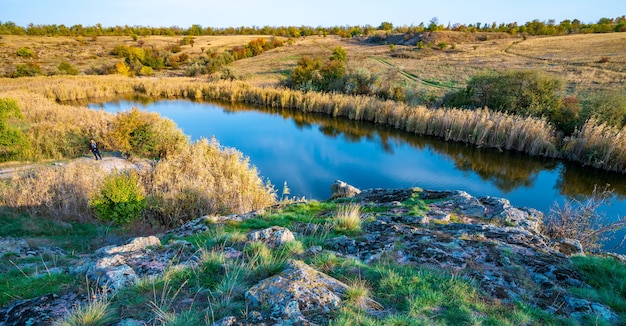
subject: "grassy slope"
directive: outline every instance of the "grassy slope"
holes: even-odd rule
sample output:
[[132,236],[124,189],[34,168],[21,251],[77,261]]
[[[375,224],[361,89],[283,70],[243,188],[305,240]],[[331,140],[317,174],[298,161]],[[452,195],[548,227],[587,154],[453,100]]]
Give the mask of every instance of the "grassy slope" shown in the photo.
[[[398,81],[413,84],[416,89],[438,96],[446,92],[449,86],[462,87],[471,76],[484,71],[534,67],[563,76],[570,83],[570,87],[578,89],[615,88],[626,84],[626,33],[590,34],[550,37],[532,37],[524,40],[520,37],[501,38],[482,41],[456,35],[451,31],[434,36],[435,40],[447,41],[448,46],[443,50],[437,50],[435,45],[413,52],[413,46],[396,46],[393,52],[385,43],[376,44],[330,36],[325,37],[313,36],[298,39],[294,45],[274,49],[259,56],[235,62],[232,66],[236,74],[256,85],[275,85],[285,78],[301,56],[329,56],[335,46],[343,46],[348,52],[349,66],[365,68],[383,74],[393,74]],[[82,42],[72,37],[47,37],[2,35],[0,41],[0,75],[4,75],[17,65],[32,62],[37,62],[45,73],[53,73],[61,61],[69,62],[81,71],[120,61],[108,53],[118,44],[139,46],[129,37],[112,37],[84,38]],[[193,57],[200,55],[203,50],[221,51],[243,45],[259,36],[196,36],[194,46],[188,45],[182,46],[182,51]],[[140,38],[145,47],[163,48],[177,43],[183,38],[176,36],[151,36]],[[17,56],[17,49],[27,47],[36,54],[32,59]],[[184,70],[184,65],[177,71],[168,70],[160,71],[157,75],[178,75]],[[601,58],[608,58],[608,62],[599,63]]]

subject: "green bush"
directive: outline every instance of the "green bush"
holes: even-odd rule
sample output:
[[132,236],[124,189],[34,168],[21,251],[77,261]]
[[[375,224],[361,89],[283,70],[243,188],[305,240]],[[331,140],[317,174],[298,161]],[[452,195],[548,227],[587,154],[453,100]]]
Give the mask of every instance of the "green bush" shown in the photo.
[[65,75],[77,75],[80,73],[79,72],[74,66],[67,62],[63,61],[62,61],[57,68],[60,74]]
[[147,66],[144,66],[140,69],[139,74],[139,75],[144,76],[149,76],[154,75],[154,71],[151,67]]
[[224,67],[234,61],[234,57],[229,53],[227,52],[223,52],[225,53],[217,54],[212,54],[208,61],[207,65],[207,69],[209,73],[214,73],[219,71]]
[[28,63],[26,64],[16,65],[16,70],[13,76],[14,77],[30,77],[34,76],[43,75],[43,73],[39,65],[35,63]]
[[561,109],[560,93],[563,83],[560,79],[535,70],[521,70],[502,73],[495,73],[476,76],[472,77],[464,90],[449,94],[444,98],[444,105],[456,107],[475,108],[487,107],[493,110],[510,112],[525,115],[548,115],[552,112]]
[[34,56],[34,52],[30,49],[28,48],[22,47],[17,50],[17,55],[21,57],[24,57],[29,58]]
[[297,66],[292,72],[287,83],[293,89],[319,91],[343,91],[345,82],[346,70],[345,64],[346,58],[346,51],[340,47],[336,47],[328,61],[324,62],[320,58],[311,59],[313,58],[304,57],[299,60]]
[[626,123],[626,94],[619,90],[614,90],[612,91],[600,91],[596,92],[591,95],[581,103],[581,118],[583,122],[590,118],[594,118],[599,121],[618,128],[622,128]]
[[141,216],[145,205],[145,199],[144,190],[140,183],[137,174],[132,172],[115,172],[106,176],[99,192],[90,199],[90,206],[92,207],[97,218],[104,221],[110,221],[120,225],[127,225],[136,220]]
[[22,115],[20,110],[16,101],[12,99],[0,99],[0,161],[7,161],[21,157],[30,147],[30,143],[27,137],[19,128],[15,127],[15,123],[10,123],[10,119],[22,119]]
[[125,153],[150,158],[163,158],[179,149],[182,144],[188,144],[188,139],[184,134],[176,125],[173,121],[162,117],[157,113],[141,111],[136,108],[134,108],[129,111],[118,114],[112,124],[109,135],[114,144],[115,148]]

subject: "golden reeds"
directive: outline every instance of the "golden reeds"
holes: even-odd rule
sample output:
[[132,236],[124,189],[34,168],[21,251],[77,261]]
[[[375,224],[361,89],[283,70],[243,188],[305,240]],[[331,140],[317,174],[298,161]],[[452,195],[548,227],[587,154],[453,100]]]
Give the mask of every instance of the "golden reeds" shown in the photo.
[[[204,80],[178,77],[166,78],[126,78],[118,76],[65,76],[61,77],[10,79],[1,80],[8,90],[26,90],[43,95],[56,101],[68,99],[85,99],[136,93],[163,98],[200,98],[212,100],[298,110],[302,112],[315,112],[360,121],[368,121],[389,126],[412,133],[440,137],[444,139],[472,144],[478,146],[518,151],[534,155],[554,158],[564,157],[577,162],[615,171],[624,171],[626,167],[626,152],[613,148],[621,142],[622,133],[611,131],[606,127],[601,130],[596,127],[593,138],[601,142],[604,147],[596,145],[591,147],[572,143],[576,138],[579,143],[591,136],[591,131],[588,125],[561,151],[554,127],[544,119],[519,116],[491,111],[487,109],[471,110],[450,108],[430,109],[423,106],[412,106],[398,102],[382,100],[373,97],[296,91],[283,88],[265,88],[252,86],[240,81],[228,81],[208,82]],[[603,154],[595,154],[600,147],[608,151]],[[588,158],[596,156],[600,158],[593,164]],[[603,158],[608,156],[610,163]]]
[[599,122],[594,119],[589,119],[581,129],[565,142],[563,149],[563,155],[570,160],[604,170],[626,173],[626,127],[618,128]]

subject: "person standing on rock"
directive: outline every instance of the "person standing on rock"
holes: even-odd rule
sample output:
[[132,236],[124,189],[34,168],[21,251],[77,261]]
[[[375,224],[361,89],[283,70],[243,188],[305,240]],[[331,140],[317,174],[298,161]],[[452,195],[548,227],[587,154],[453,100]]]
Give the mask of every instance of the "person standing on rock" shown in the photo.
[[98,149],[97,144],[95,141],[96,140],[91,139],[90,144],[90,149],[94,155],[96,160],[100,159],[101,161],[102,157]]

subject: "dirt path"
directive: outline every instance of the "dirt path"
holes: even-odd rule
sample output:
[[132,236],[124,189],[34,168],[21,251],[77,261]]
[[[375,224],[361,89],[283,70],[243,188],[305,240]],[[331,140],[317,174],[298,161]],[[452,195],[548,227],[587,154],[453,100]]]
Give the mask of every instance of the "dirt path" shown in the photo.
[[137,168],[137,165],[123,158],[115,156],[103,156],[103,159],[96,161],[93,157],[81,157],[71,160],[66,160],[53,162],[39,163],[14,164],[4,167],[0,166],[0,179],[5,179],[10,178],[13,174],[45,167],[54,166],[64,166],[71,162],[91,162],[94,164],[98,164],[104,171],[109,172],[115,169],[122,170],[124,169]]

